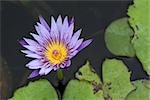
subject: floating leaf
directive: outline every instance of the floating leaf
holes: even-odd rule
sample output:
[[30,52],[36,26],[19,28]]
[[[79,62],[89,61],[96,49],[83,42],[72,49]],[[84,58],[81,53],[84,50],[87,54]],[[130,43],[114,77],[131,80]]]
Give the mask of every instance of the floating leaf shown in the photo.
[[64,97],[63,95],[63,100],[104,100],[103,95],[102,87],[103,87],[101,82],[99,78],[94,69],[93,70],[89,64],[89,62],[87,62],[84,66],[80,68],[78,72],[76,74],[76,78],[79,80],[71,80],[68,84],[65,90]]
[[134,88],[130,82],[130,71],[129,73],[126,67],[123,63],[122,61],[114,59],[106,59],[103,64],[102,68],[103,70],[102,69],[103,75],[103,81],[105,88],[104,87],[105,91],[105,96],[107,95],[111,96],[109,97],[113,99],[111,100],[124,100],[127,95],[130,91],[134,89]]
[[149,32],[150,28],[150,22],[149,18],[150,14],[150,1],[148,0],[134,0],[134,4],[129,7],[128,11],[128,15],[130,16],[129,20],[130,24],[134,30],[135,32],[133,40],[133,45],[135,49],[137,57],[138,57],[142,64],[145,70],[150,76],[150,30]]
[[47,80],[41,79],[43,80],[39,80],[34,82],[31,82],[27,85],[29,86],[27,86],[20,88],[17,90],[16,91],[14,95],[10,100],[58,100],[57,94],[55,90]]
[[150,91],[150,80],[139,80],[132,83],[136,86],[136,89],[135,90],[130,92],[129,95],[128,95],[126,100],[150,100],[150,93],[149,95]]
[[134,49],[131,43],[132,37],[134,33],[133,32],[128,23],[128,19],[126,18],[122,18],[120,19],[119,19],[111,23],[107,28],[105,32],[105,40],[107,48],[111,51],[110,52],[116,55],[121,56],[127,56],[132,57],[136,54],[135,53]]
[[103,93],[100,89],[98,92],[94,93],[93,88],[93,87],[90,83],[86,81],[72,80],[68,83],[68,84],[65,91],[63,98],[63,100],[104,100],[103,97]]
[[100,79],[93,68],[91,67],[88,61],[87,62],[87,63],[79,69],[79,70],[76,74],[76,78],[80,80],[85,80],[86,81],[93,82],[94,81],[98,83],[101,83]]

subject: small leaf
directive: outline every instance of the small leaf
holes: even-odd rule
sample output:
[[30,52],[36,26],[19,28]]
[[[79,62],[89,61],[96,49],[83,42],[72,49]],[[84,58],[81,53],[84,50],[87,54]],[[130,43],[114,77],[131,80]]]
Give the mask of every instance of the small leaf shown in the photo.
[[135,33],[134,36],[133,40],[132,40],[134,48],[135,48],[136,54],[136,55],[141,62],[143,66],[145,71],[150,75],[150,30],[149,32],[150,28],[150,22],[149,18],[150,14],[150,1],[148,0],[134,0],[134,4],[129,7],[128,12],[129,17],[130,15],[129,22],[130,24],[132,28],[133,28]]
[[83,80],[91,82],[96,81],[94,82],[101,83],[101,80],[100,79],[93,68],[91,67],[88,61],[87,62],[87,63],[79,69],[79,70],[76,74],[76,78],[80,80]]
[[58,100],[58,98],[57,94],[55,90],[47,80],[43,79],[41,80],[39,80],[34,82],[30,82],[27,86],[20,88],[17,90],[16,91],[14,94],[14,96],[9,100]]
[[134,33],[133,32],[128,23],[128,19],[126,18],[122,18],[120,19],[119,19],[111,23],[107,28],[105,32],[105,39],[106,45],[110,52],[118,56],[126,56],[133,57],[135,56],[135,52],[133,47],[131,43],[132,37]]
[[104,100],[103,97],[103,93],[100,89],[98,92],[94,93],[93,88],[93,86],[91,84],[86,81],[72,80],[71,80],[68,84],[65,91],[63,98],[63,100]]
[[135,90],[130,92],[129,95],[128,95],[126,100],[142,100],[140,99],[145,100],[150,100],[150,93],[149,95],[150,91],[150,83],[149,85],[150,81],[150,80],[139,80],[132,83],[136,86],[136,89]]
[[130,82],[130,74],[127,69],[125,65],[124,65],[122,61],[114,59],[106,59],[103,64],[102,66],[103,80],[104,86],[105,96],[108,95],[109,95],[111,99],[112,97],[112,100],[124,100],[127,95],[130,91],[134,89],[134,88]]

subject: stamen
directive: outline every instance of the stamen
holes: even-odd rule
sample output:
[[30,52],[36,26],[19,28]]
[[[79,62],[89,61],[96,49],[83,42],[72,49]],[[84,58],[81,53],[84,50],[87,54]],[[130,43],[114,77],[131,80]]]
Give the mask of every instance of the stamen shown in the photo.
[[45,53],[46,57],[51,61],[51,63],[55,64],[59,64],[63,62],[66,58],[68,53],[67,54],[68,51],[66,47],[63,43],[54,42],[54,43],[47,45],[49,46],[45,49],[47,49]]
[[60,59],[62,55],[60,51],[56,50],[53,50],[53,58],[57,60],[59,60]]
[[57,50],[53,50],[53,54],[56,55],[58,54],[58,51]]

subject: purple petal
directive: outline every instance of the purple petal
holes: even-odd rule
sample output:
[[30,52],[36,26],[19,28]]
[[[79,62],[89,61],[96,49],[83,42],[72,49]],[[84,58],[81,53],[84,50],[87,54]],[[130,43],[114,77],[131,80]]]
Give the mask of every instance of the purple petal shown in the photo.
[[35,54],[42,56],[43,54],[43,52],[39,51],[34,50],[36,51],[34,52],[30,50],[21,50],[21,52],[27,54],[28,55],[32,54],[30,55]]
[[20,40],[19,43],[23,46],[24,45],[28,45],[28,43],[24,40]]
[[[31,51],[27,50],[21,50],[21,52],[27,54],[26,57],[35,58],[41,58],[43,57]],[[40,55],[40,52],[39,53]]]
[[35,28],[37,32],[41,37],[42,35],[42,34],[38,26],[36,25],[35,24]]
[[26,45],[22,46],[33,52],[35,52],[42,51],[42,47],[31,46],[29,45]]
[[40,46],[38,43],[33,40],[25,38],[23,38],[27,43],[28,44],[32,46]]
[[62,25],[62,19],[60,14],[59,16],[56,23],[57,23],[57,27],[59,32],[61,31]]
[[45,28],[49,31],[50,31],[50,27],[49,26],[42,16],[39,16],[40,23],[44,26],[45,26]]
[[72,17],[70,21],[69,19],[69,25],[74,24],[74,17]]
[[65,39],[69,40],[68,41],[69,43],[73,34],[74,27],[74,23],[72,23],[68,28],[65,35]]
[[44,43],[41,37],[33,33],[30,33],[33,37],[39,44],[43,45]]
[[53,69],[50,67],[45,70],[45,75],[46,75]]
[[40,75],[44,75],[46,70],[46,68],[44,67],[42,67],[39,72]]
[[52,38],[56,38],[56,40],[59,36],[59,34],[58,30],[57,25],[53,17],[51,17],[51,34]]
[[70,42],[71,38],[73,34],[74,26],[74,18],[71,18],[73,19],[69,20],[68,24],[69,22],[69,24],[68,28],[65,33],[64,38],[67,43]]
[[22,53],[29,54],[31,54],[34,53],[28,50],[21,50]]
[[72,52],[71,52],[68,57],[71,59],[73,57],[80,51],[76,50]]
[[69,27],[67,31],[70,33],[67,33],[72,35],[70,36],[72,36],[74,28],[74,23],[72,23]]
[[79,47],[77,50],[80,51],[89,45],[92,41],[92,39],[91,39],[84,41]]
[[61,40],[64,38],[64,34],[65,35],[68,28],[68,17],[66,16],[63,23],[61,30],[60,34],[61,33],[60,35],[62,36],[60,36]]
[[34,72],[33,70],[31,74],[30,74],[28,78],[33,78],[38,76],[39,74],[39,70],[34,70]]
[[26,57],[35,58],[39,59],[43,57],[37,54],[33,53],[31,54],[26,55]]
[[39,60],[37,59],[31,61],[27,64],[25,65],[31,69],[37,69],[41,68],[43,63]]
[[59,68],[63,68],[68,67],[71,65],[71,60],[66,60],[68,61],[62,62],[59,66]]
[[39,72],[40,75],[45,75],[49,73],[53,68],[53,64],[51,67],[50,65],[52,64],[48,63],[47,64],[45,63],[41,68],[41,70]]
[[40,75],[45,75],[49,73],[52,69],[52,67],[50,63],[49,62],[45,62],[43,66],[42,64],[40,71],[39,72]]
[[69,67],[71,64],[71,60],[69,60],[64,63],[66,63],[66,67]]
[[65,68],[65,66],[66,65],[62,64],[61,63],[60,68]]
[[43,67],[47,68],[53,65],[48,61],[49,62],[45,62],[43,66]]
[[53,70],[55,71],[60,68],[60,65],[56,64],[57,65],[53,66]]
[[75,50],[82,44],[83,40],[84,39],[79,39],[76,43],[74,47],[69,51],[73,52]]
[[63,25],[64,28],[68,28],[69,24],[68,26],[68,17],[66,16],[64,20]]
[[72,49],[73,45],[74,47],[80,35],[82,30],[81,29],[79,30],[75,33],[74,34],[71,40],[71,41],[70,45]]
[[63,62],[59,65],[59,68],[65,68],[66,66],[66,62],[67,61]]
[[[37,30],[40,31],[39,34],[40,32],[39,36],[40,34],[43,38],[47,39],[50,39],[50,33],[49,32],[42,24],[38,23],[37,24],[38,25]],[[52,30],[52,29],[51,28],[51,30]]]

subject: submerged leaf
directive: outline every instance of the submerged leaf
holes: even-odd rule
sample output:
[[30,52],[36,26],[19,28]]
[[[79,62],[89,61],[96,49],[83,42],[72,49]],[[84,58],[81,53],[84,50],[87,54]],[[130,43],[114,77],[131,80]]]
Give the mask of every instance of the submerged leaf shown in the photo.
[[150,91],[150,80],[139,80],[132,83],[136,86],[136,89],[135,90],[130,92],[129,95],[128,95],[126,100],[142,100],[140,99],[145,100],[150,100],[150,93],[149,95]]
[[127,95],[130,91],[134,89],[134,88],[130,82],[130,71],[129,73],[126,67],[123,63],[122,61],[114,59],[106,59],[103,64],[102,68],[103,70],[102,69],[103,75],[103,80],[104,86],[105,96],[109,95],[112,100],[124,100]]
[[57,94],[55,90],[47,80],[41,79],[43,80],[39,80],[34,82],[30,82],[28,85],[28,86],[20,88],[14,93],[14,96],[9,100],[58,100],[58,98]]
[[150,1],[148,0],[134,0],[134,4],[129,7],[128,12],[129,17],[130,15],[129,21],[131,26],[134,30],[135,34],[134,35],[133,42],[132,40],[136,53],[136,55],[141,62],[145,70],[149,75],[150,73],[150,18],[149,20],[150,12]]
[[122,18],[120,19],[119,19],[111,23],[107,28],[105,32],[105,40],[107,48],[111,51],[110,52],[116,55],[121,56],[127,56],[132,57],[136,54],[135,53],[134,49],[131,43],[132,37],[134,33],[133,32],[128,23],[128,19],[126,18]]

